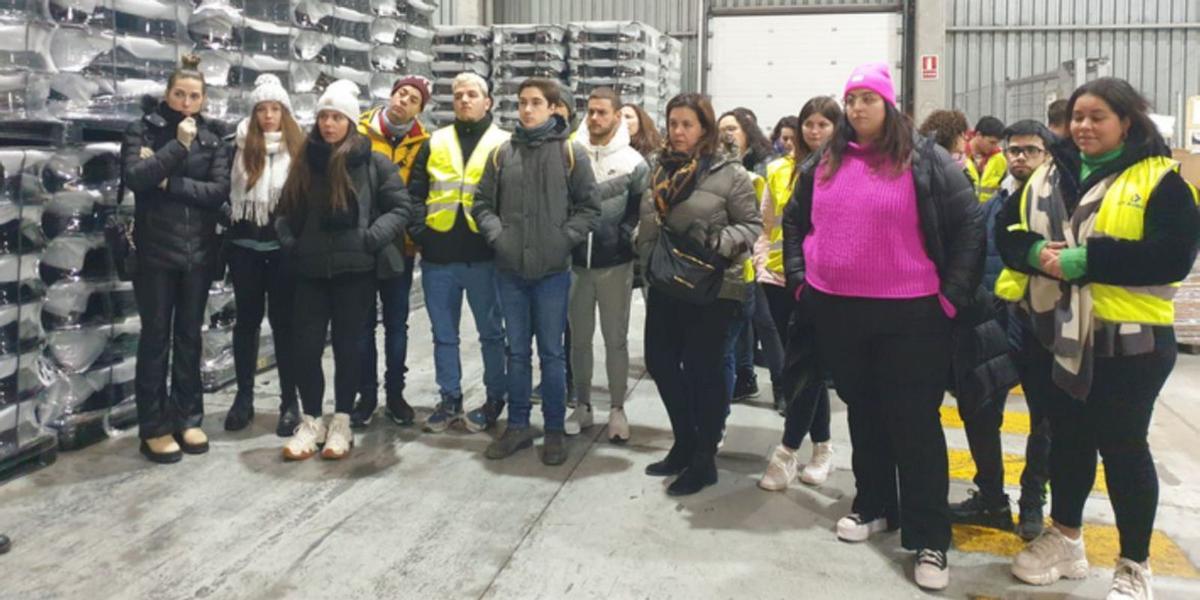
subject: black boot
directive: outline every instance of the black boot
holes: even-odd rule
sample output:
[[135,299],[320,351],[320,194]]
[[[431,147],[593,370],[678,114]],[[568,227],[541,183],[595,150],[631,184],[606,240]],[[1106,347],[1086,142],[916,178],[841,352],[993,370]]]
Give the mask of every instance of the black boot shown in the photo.
[[648,465],[645,469],[645,474],[651,476],[672,476],[682,473],[687,467],[689,463],[691,451],[676,444],[671,449],[663,460]]
[[738,373],[735,382],[733,397],[733,402],[741,402],[753,397],[758,396],[759,391],[756,374],[751,370]]
[[233,404],[227,414],[224,424],[225,431],[233,432],[240,431],[246,428],[253,422],[255,413],[253,404],[254,400],[254,396],[252,388],[248,389],[240,389],[237,393]]
[[282,400],[280,410],[280,414],[277,425],[276,435],[281,438],[290,438],[295,432],[300,423],[300,418],[298,401],[294,398]]
[[667,494],[671,496],[682,496],[695,494],[705,487],[717,483],[718,477],[714,457],[695,458],[677,479],[668,486]]

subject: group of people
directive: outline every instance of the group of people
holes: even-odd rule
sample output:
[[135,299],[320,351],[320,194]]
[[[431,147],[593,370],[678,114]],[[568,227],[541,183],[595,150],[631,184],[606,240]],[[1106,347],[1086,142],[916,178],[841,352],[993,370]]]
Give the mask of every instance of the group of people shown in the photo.
[[[1138,92],[1121,79],[1096,79],[1051,109],[1051,125],[982,118],[972,131],[961,113],[937,110],[918,129],[898,107],[889,68],[880,62],[855,68],[841,98],[814,97],[765,136],[752,111],[737,107],[718,118],[707,96],[683,93],[667,103],[665,141],[648,115],[607,88],[591,92],[580,128],[573,128],[575,101],[558,82],[532,78],[519,86],[519,125],[510,133],[493,122],[488,82],[469,72],[453,79],[455,123],[430,132],[419,118],[430,97],[426,79],[398,79],[387,104],[361,113],[354,83],[334,81],[319,98],[313,128],[301,130],[280,81],[264,74],[251,95],[253,111],[227,138],[202,115],[205,81],[192,61],[171,76],[165,98],[129,127],[122,150],[124,185],[136,195],[134,284],[143,325],[136,388],[142,454],[164,464],[207,451],[199,373],[200,329],[209,282],[227,263],[236,296],[235,356],[238,391],[224,427],[239,431],[253,421],[259,326],[268,317],[277,353],[284,460],[344,459],[377,410],[376,322],[384,322],[384,415],[401,426],[414,423],[415,412],[404,396],[409,299],[418,255],[440,398],[422,428],[438,433],[457,423],[473,433],[491,428],[507,410],[506,428],[484,451],[488,459],[505,458],[543,439],[540,459],[549,466],[567,461],[565,437],[592,426],[593,339],[598,311],[611,401],[606,435],[614,444],[627,441],[628,328],[635,276],[645,280],[645,361],[670,419],[674,445],[646,474],[673,478],[667,494],[692,495],[717,481],[716,457],[732,402],[758,394],[753,365],[760,350],[785,427],[758,486],[770,491],[826,481],[832,465],[829,385],[847,405],[856,492],[851,510],[835,527],[838,539],[856,543],[899,528],[902,546],[917,553],[913,578],[924,589],[944,589],[952,521],[1014,529],[1000,453],[1000,427],[1008,391],[1021,383],[1030,409],[1031,425],[1017,530],[1030,544],[1013,560],[1013,575],[1034,585],[1086,574],[1081,514],[1094,479],[1097,453],[1103,457],[1122,547],[1110,598],[1150,598],[1149,542],[1157,503],[1157,480],[1147,440],[1150,413],[1175,360],[1172,293],[1192,267],[1200,225],[1196,193],[1181,177]],[[952,505],[940,408],[947,389],[956,396],[978,471],[972,496]],[[468,412],[458,336],[464,294],[478,329],[484,370],[482,385]],[[334,355],[334,415],[324,419],[323,348],[329,335]],[[542,431],[531,426],[534,340],[541,371]],[[1046,485],[1052,484],[1051,523],[1042,527]],[[814,448],[807,463],[798,454],[806,433]]]

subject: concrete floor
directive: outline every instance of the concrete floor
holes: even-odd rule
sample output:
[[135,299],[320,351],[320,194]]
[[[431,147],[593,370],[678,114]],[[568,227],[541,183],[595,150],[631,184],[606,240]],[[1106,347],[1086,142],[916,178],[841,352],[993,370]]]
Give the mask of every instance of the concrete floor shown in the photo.
[[[834,522],[848,511],[853,486],[843,404],[834,401],[835,474],[819,489],[795,485],[785,493],[766,493],[754,486],[783,427],[766,394],[754,403],[734,406],[727,442],[718,460],[720,483],[697,495],[677,500],[664,495],[665,480],[643,476],[643,466],[661,457],[671,442],[668,422],[652,382],[644,376],[641,329],[644,307],[637,293],[630,342],[634,365],[627,409],[634,425],[632,444],[619,448],[603,440],[605,389],[596,392],[601,424],[570,442],[571,461],[557,468],[542,466],[535,451],[524,451],[506,461],[486,461],[482,455],[490,434],[426,434],[379,419],[358,440],[351,460],[283,464],[274,430],[275,380],[271,372],[259,376],[259,415],[253,429],[233,435],[220,430],[232,389],[208,396],[212,453],[171,466],[152,465],[138,455],[136,437],[128,434],[62,457],[55,466],[0,487],[0,524],[15,540],[13,552],[0,558],[0,598],[681,598],[898,598],[923,596],[911,582],[911,556],[899,548],[897,534],[856,546],[837,542],[832,532]],[[1194,565],[1200,564],[1200,465],[1200,357],[1183,356],[1158,406],[1152,437],[1163,487],[1157,527],[1176,545],[1178,577],[1155,577],[1157,598],[1200,598],[1200,583]],[[1111,578],[1111,564],[1095,564],[1090,578],[1039,589],[1018,584],[1008,573],[1009,560],[994,552],[951,552],[952,586],[943,596],[959,598],[1102,598]],[[420,309],[412,313],[408,398],[425,417],[436,397],[427,315]],[[463,315],[463,357],[468,405],[481,401],[481,367],[470,315]],[[1086,510],[1088,523],[1113,523],[1107,500],[1099,493]],[[946,429],[951,448],[966,449],[962,430]],[[1019,436],[1005,435],[1006,452],[1019,453],[1024,444]],[[955,480],[951,499],[962,499],[969,484]],[[1009,410],[1024,410],[1018,399]]]

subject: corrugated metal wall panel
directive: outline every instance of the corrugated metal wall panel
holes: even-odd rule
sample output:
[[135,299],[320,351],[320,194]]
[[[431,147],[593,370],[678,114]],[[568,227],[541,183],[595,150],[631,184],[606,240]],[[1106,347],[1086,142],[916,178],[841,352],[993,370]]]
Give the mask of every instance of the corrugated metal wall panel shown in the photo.
[[[947,91],[955,108],[965,111],[972,122],[985,115],[994,115],[1007,122],[1021,118],[1044,118],[1045,95],[1055,86],[1035,89],[1023,82],[1028,78],[1055,72],[1063,62],[1079,57],[1109,59],[1109,74],[1126,79],[1146,96],[1156,112],[1177,116],[1177,136],[1182,136],[1185,115],[1180,114],[1180,100],[1200,92],[1200,0],[995,0],[985,3],[974,0],[947,0]],[[1038,94],[1037,102],[1022,102],[1022,95]]]
[[456,9],[458,4],[458,0],[441,0],[438,10],[434,18],[434,25],[453,25],[458,24],[457,11]]

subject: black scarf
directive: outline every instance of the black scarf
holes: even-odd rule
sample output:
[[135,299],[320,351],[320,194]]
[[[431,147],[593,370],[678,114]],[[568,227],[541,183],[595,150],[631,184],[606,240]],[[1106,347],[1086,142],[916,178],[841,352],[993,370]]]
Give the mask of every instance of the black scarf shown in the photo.
[[659,156],[658,167],[653,178],[653,194],[657,211],[665,217],[673,207],[689,198],[694,190],[700,174],[707,162],[692,154],[666,150]]
[[513,141],[518,144],[523,145],[539,145],[547,140],[559,129],[565,126],[565,122],[560,115],[553,115],[542,124],[531,129],[527,128],[522,124],[518,124],[513,134]]

